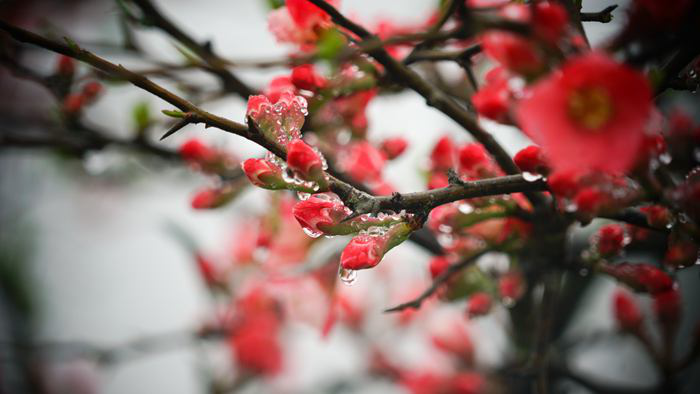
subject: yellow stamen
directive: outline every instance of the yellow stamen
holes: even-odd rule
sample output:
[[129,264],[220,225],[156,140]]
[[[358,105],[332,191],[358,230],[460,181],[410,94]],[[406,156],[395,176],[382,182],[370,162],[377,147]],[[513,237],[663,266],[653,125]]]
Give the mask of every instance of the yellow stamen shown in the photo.
[[613,112],[613,108],[611,99],[609,95],[604,89],[597,87],[585,88],[576,90],[569,96],[568,109],[569,115],[577,122],[591,131],[596,132],[611,119]]

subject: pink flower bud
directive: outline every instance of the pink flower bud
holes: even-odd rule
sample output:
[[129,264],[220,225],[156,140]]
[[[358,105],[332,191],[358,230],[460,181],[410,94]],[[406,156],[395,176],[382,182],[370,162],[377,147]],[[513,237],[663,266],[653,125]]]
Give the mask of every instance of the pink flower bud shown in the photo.
[[431,173],[427,186],[429,190],[441,188],[449,186],[449,179],[447,174],[441,172]]
[[467,307],[467,315],[470,317],[482,316],[488,314],[491,309],[492,304],[492,300],[491,296],[487,293],[483,292],[478,292],[471,295],[468,302]]
[[192,208],[197,209],[214,209],[222,206],[228,202],[237,194],[237,190],[230,188],[207,188],[199,191],[195,194],[191,201]]
[[454,165],[455,149],[454,144],[449,136],[444,136],[439,139],[430,155],[432,169],[438,171],[445,171],[455,166]]
[[618,325],[622,330],[631,331],[637,331],[641,326],[643,317],[637,305],[630,294],[626,291],[620,288],[614,292],[613,297],[614,315]]
[[624,228],[622,226],[615,224],[608,225],[602,226],[592,238],[592,240],[598,252],[602,256],[612,256],[621,252],[627,242]]
[[660,228],[664,228],[670,223],[671,219],[671,214],[668,208],[664,207],[660,205],[652,205],[648,206],[642,207],[640,209],[646,216],[648,224],[653,227]]
[[510,102],[510,92],[506,81],[492,84],[487,84],[477,91],[471,98],[472,103],[478,114],[498,122],[504,122],[507,118]]
[[503,299],[510,302],[517,301],[525,293],[525,286],[522,275],[516,271],[510,271],[500,277],[498,284],[500,294]]
[[247,316],[242,324],[234,331],[229,340],[229,344],[234,353],[238,365],[250,373],[254,373],[271,376],[276,374],[281,371],[282,367],[283,359],[282,347],[277,336],[280,324],[277,318],[272,313],[257,313],[252,316]]
[[408,145],[407,140],[401,137],[397,137],[393,138],[388,138],[381,142],[381,149],[388,159],[392,160],[399,156],[404,152]]
[[219,279],[217,270],[215,265],[211,261],[201,254],[197,253],[195,257],[198,270],[199,270],[200,274],[207,284],[210,286],[217,283]]
[[520,170],[536,174],[546,174],[548,171],[546,160],[539,146],[531,145],[519,151],[514,157],[514,161]]
[[470,171],[475,169],[476,167],[486,165],[490,159],[483,145],[476,143],[471,143],[460,147],[459,153],[460,169],[463,171]]
[[360,234],[354,237],[342,252],[340,261],[341,265],[344,269],[352,270],[367,269],[376,266],[381,260],[386,252],[395,246],[406,240],[412,231],[411,227],[405,223],[398,223],[389,228],[385,233],[380,235]]
[[242,164],[242,168],[245,174],[253,185],[263,188],[273,190],[283,189],[287,186],[284,180],[281,168],[268,160],[252,158],[245,160]]
[[621,282],[626,284],[637,291],[645,291],[654,294],[666,291],[673,287],[673,281],[670,276],[658,268],[652,265],[643,263],[621,263],[616,265],[608,264],[600,264],[600,270],[612,276]]
[[482,36],[482,44],[485,54],[511,71],[524,75],[531,75],[536,74],[541,71],[544,65],[542,57],[533,42],[514,33],[493,30],[485,32]]
[[435,256],[430,260],[429,264],[429,268],[431,276],[434,279],[443,273],[449,268],[450,264],[449,259],[445,256]]
[[324,87],[327,83],[324,77],[317,73],[314,66],[311,64],[298,66],[292,69],[291,78],[291,83],[297,88],[312,91],[316,91],[319,89]]
[[60,55],[57,62],[56,67],[56,73],[60,75],[68,77],[73,75],[75,71],[75,63],[74,59],[68,56]]
[[71,114],[77,114],[82,110],[85,103],[85,100],[82,94],[72,93],[65,97],[63,104],[63,109],[66,113]]
[[595,187],[585,187],[578,192],[574,198],[574,202],[578,212],[586,214],[594,214],[598,212],[608,199],[606,195]]
[[103,90],[102,86],[99,82],[95,81],[91,81],[84,85],[82,91],[83,95],[87,101],[93,101]]
[[352,239],[342,252],[341,259],[341,264],[343,268],[348,269],[355,270],[371,268],[377,265],[383,258],[386,240],[382,237],[365,234],[360,234]]
[[333,227],[339,225],[351,212],[335,194],[329,193],[313,194],[309,199],[300,201],[294,206],[292,211],[294,216],[305,231],[309,234],[319,234],[324,233],[331,234],[335,234]]
[[283,96],[292,94],[292,96],[296,95],[296,88],[292,81],[291,77],[287,76],[281,76],[275,78],[271,80],[265,93],[265,94],[272,104],[277,103]]
[[550,175],[547,180],[549,188],[553,193],[559,197],[573,197],[579,189],[579,176],[577,173],[570,171],[557,171]]
[[670,335],[677,327],[681,317],[681,300],[679,291],[673,288],[666,291],[655,294],[653,301],[653,308],[656,315],[657,319],[664,329],[667,335]]
[[198,139],[193,138],[182,144],[179,149],[179,153],[182,158],[188,161],[203,163],[211,162],[216,156],[215,150],[211,148]]
[[343,154],[339,157],[339,163],[345,172],[358,182],[362,182],[375,183],[381,180],[383,169],[386,163],[386,157],[375,147],[367,141],[360,141],[351,144]]
[[532,23],[536,35],[551,44],[556,44],[565,31],[568,23],[568,15],[566,9],[560,4],[545,2],[539,2],[535,5]]
[[291,142],[287,145],[287,163],[290,169],[294,171],[303,179],[320,183],[324,183],[325,177],[323,173],[323,161],[319,154],[311,147],[302,140],[298,139]]
[[262,95],[255,95],[249,97],[247,105],[247,109],[246,114],[254,119],[267,108],[271,108],[272,104],[266,96]]

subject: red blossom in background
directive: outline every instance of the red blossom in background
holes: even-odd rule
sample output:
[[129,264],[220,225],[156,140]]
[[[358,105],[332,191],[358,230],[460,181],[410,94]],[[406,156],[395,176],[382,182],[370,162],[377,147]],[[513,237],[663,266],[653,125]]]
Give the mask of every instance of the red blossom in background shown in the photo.
[[570,60],[557,72],[533,86],[528,97],[520,102],[517,113],[519,121],[525,132],[542,147],[555,171],[578,171],[583,172],[595,170],[614,173],[624,173],[631,169],[637,158],[644,139],[644,130],[651,108],[651,90],[645,77],[627,66],[617,63],[601,53],[591,53]]

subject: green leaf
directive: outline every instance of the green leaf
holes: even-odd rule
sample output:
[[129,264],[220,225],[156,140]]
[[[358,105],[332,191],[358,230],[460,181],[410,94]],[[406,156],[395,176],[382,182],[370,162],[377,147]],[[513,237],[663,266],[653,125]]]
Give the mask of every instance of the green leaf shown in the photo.
[[132,118],[138,130],[143,130],[147,128],[150,122],[150,109],[148,103],[144,101],[136,104],[132,109]]
[[170,117],[177,118],[183,118],[185,117],[185,113],[181,111],[177,110],[162,110],[161,112],[165,115]]
[[343,34],[336,29],[329,29],[323,32],[317,46],[317,55],[321,58],[329,60],[335,58],[345,45],[346,40]]

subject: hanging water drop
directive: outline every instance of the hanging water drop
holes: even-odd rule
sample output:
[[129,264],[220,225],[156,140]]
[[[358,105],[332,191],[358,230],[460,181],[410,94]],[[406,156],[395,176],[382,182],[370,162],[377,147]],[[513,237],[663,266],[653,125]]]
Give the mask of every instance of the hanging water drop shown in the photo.
[[338,274],[340,279],[345,285],[350,286],[351,286],[356,282],[357,278],[357,272],[356,270],[346,269],[339,265],[339,269]]
[[311,196],[311,193],[301,192],[297,192],[297,196],[300,200],[304,201],[308,200]]

